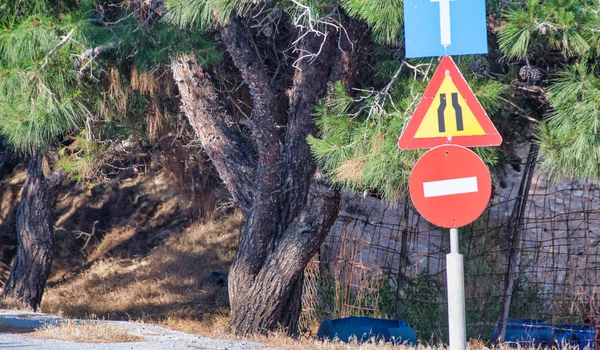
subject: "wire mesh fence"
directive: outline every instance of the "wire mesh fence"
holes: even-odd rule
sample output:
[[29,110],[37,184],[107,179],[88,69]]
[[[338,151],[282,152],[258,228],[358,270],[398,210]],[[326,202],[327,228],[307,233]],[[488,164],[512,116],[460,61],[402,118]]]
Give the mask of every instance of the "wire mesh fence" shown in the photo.
[[[513,318],[540,319],[552,324],[582,324],[600,310],[600,189],[588,184],[574,181],[553,184],[540,175],[534,175],[525,189],[506,189],[494,197],[485,212],[477,221],[460,229],[460,252],[464,255],[467,323],[467,337],[490,340],[498,320],[506,316]],[[337,221],[318,255],[310,263],[306,270],[303,322],[307,323],[326,318],[346,317],[351,315],[406,319],[422,340],[447,340],[447,316],[445,256],[449,251],[449,235],[447,231],[430,225],[412,209],[401,204],[392,207],[372,198],[346,199]]]

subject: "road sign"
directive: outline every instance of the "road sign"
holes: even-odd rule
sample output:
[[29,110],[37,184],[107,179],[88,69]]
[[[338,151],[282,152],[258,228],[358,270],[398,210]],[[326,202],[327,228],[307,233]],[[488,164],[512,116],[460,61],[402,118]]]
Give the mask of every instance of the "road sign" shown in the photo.
[[475,147],[496,146],[501,144],[502,139],[498,132],[455,64],[449,56],[444,55],[414,113],[399,140],[398,145],[401,149],[412,149],[429,148],[445,144],[454,144],[469,147]]
[[485,0],[404,0],[405,45],[407,58],[444,56],[449,55],[487,54],[487,33]]
[[473,152],[465,147],[454,145],[444,145],[428,150],[416,163],[410,176],[409,184],[411,198],[416,209],[425,219],[437,226],[448,228],[457,228],[467,225],[479,217],[488,204],[491,194],[491,181],[489,171],[481,159]]

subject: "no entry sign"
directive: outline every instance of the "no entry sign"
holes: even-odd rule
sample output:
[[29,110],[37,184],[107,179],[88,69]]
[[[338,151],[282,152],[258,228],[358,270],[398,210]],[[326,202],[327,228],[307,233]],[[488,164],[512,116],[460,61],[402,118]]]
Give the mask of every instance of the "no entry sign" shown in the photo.
[[411,198],[416,209],[424,218],[435,225],[447,228],[456,228],[464,226],[472,222],[480,216],[488,204],[491,194],[491,181],[489,171],[483,162],[475,153],[464,147],[455,145],[443,145],[432,149],[423,155],[418,161],[412,171],[409,182]]

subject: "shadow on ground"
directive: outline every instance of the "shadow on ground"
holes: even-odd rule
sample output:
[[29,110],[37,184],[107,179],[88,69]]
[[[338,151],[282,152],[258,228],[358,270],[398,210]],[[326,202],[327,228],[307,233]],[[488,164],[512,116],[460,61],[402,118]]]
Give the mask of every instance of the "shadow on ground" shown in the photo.
[[60,313],[70,317],[87,318],[91,316],[112,319],[155,321],[172,321],[183,320],[202,321],[209,324],[216,318],[225,318],[228,312],[227,284],[210,278],[213,272],[227,272],[236,252],[239,234],[242,224],[241,215],[235,214],[221,219],[202,224],[196,224],[177,234],[171,235],[161,244],[144,257],[117,257],[96,260],[85,270],[61,283],[56,283],[47,289],[42,302],[41,308],[43,312]]

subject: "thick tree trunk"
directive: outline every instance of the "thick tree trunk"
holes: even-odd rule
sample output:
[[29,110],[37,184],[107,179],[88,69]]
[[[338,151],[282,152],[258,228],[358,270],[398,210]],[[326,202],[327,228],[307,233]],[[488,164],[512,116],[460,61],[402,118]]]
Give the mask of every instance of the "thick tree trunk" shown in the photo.
[[[297,44],[297,53],[320,52],[317,57],[299,62],[299,69],[295,70],[290,89],[286,92],[289,100],[286,128],[284,137],[277,129],[277,98],[263,61],[252,44],[253,38],[234,15],[227,25],[219,29],[221,40],[250,90],[253,104],[252,127],[258,153],[252,158],[246,150],[249,144],[232,123],[226,122],[232,119],[219,99],[217,89],[209,76],[190,54],[171,61],[171,67],[181,96],[182,108],[246,219],[237,254],[229,275],[229,295],[231,310],[230,326],[233,332],[242,335],[280,330],[292,335],[297,334],[300,311],[304,269],[324,240],[338,213],[339,193],[328,185],[314,163],[306,138],[317,131],[313,118],[315,105],[326,96],[329,84],[339,80],[350,85],[355,76],[358,50],[352,50],[353,45],[338,42],[338,35],[330,32],[327,38],[311,33],[298,33],[302,38]],[[345,51],[336,51],[338,47],[350,48]],[[349,34],[354,45],[354,33]]]
[[326,184],[320,173],[316,173],[312,181],[304,209],[288,227],[276,248],[267,258],[256,275],[248,275],[237,258],[234,262],[229,277],[229,286],[231,310],[230,326],[234,332],[239,334],[264,333],[274,330],[280,330],[292,335],[296,335],[301,305],[301,297],[304,269],[324,240],[337,215],[340,198],[339,193]]
[[38,153],[30,162],[26,181],[24,185],[17,213],[18,251],[8,280],[4,289],[4,295],[16,297],[27,305],[36,310],[41,301],[45,286],[51,267],[54,242],[54,233],[52,217],[54,205],[57,193],[56,188],[60,181],[60,175],[53,175],[47,178],[43,175],[42,156]]

